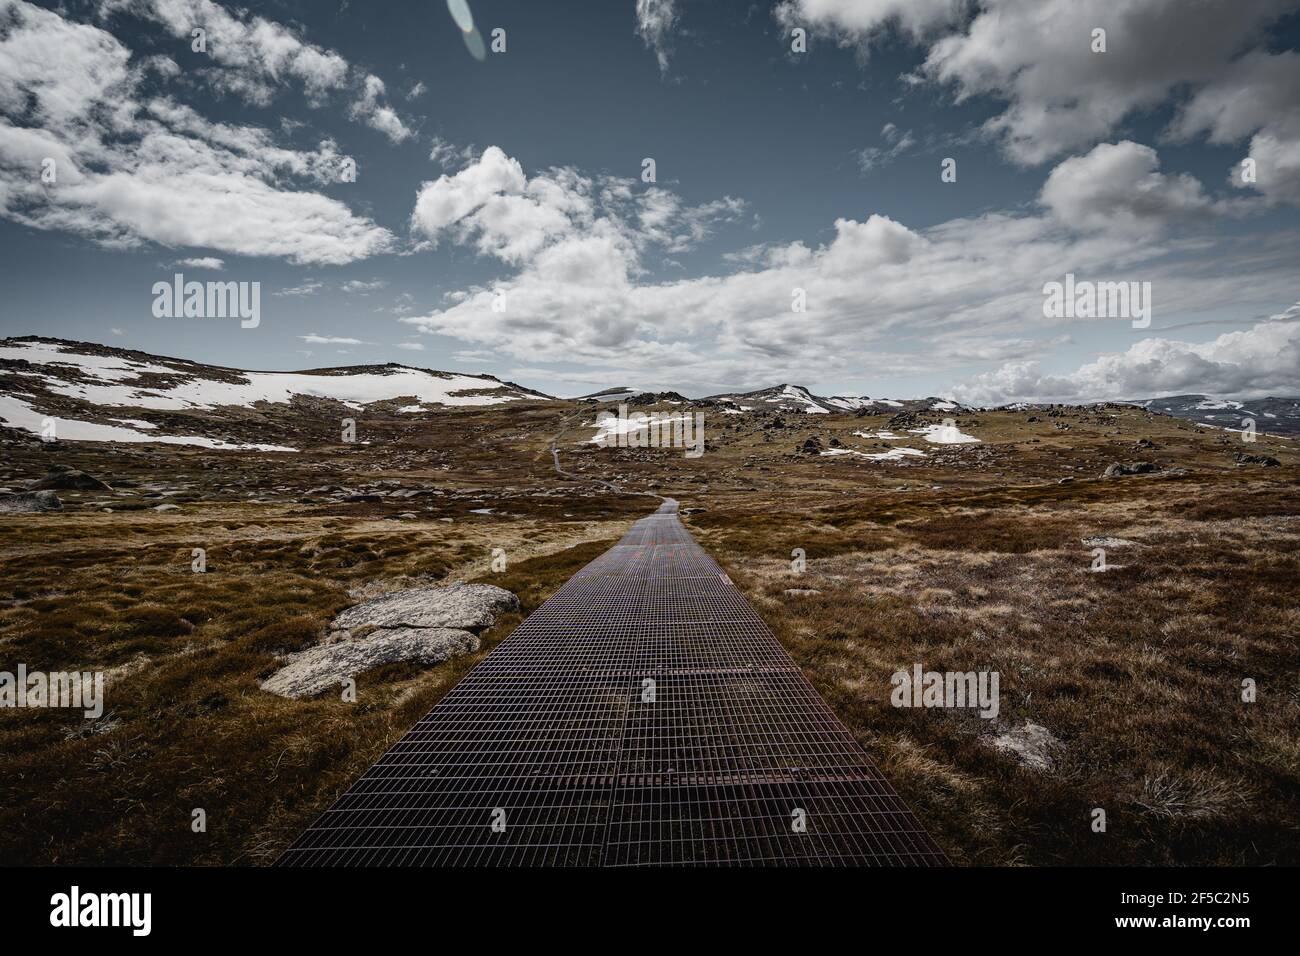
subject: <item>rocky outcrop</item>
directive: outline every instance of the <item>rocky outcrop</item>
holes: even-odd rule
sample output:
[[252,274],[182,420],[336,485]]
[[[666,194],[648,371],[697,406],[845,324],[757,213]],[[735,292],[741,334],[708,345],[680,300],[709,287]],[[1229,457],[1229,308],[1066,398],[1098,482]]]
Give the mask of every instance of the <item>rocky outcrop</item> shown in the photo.
[[0,495],[0,514],[11,514],[38,513],[62,510],[62,504],[56,494],[52,491],[45,490],[41,491]]
[[283,667],[260,685],[265,691],[292,698],[310,697],[341,684],[344,680],[386,663],[409,662],[432,665],[479,649],[478,632],[492,625],[502,613],[521,610],[516,595],[492,585],[458,584],[445,587],[421,587],[394,592],[349,608],[336,617],[324,643],[288,657]]
[[360,604],[341,613],[332,624],[333,630],[356,630],[363,627],[402,627],[478,629],[490,626],[501,613],[520,610],[518,599],[510,592],[496,586],[479,584],[456,584],[446,587],[427,587],[402,590]]
[[29,483],[28,488],[33,491],[48,490],[79,490],[112,491],[110,485],[84,472],[61,465],[55,465],[45,477]]
[[1161,470],[1159,465],[1152,462],[1140,461],[1133,462],[1116,462],[1107,467],[1104,473],[1105,478],[1154,473]]
[[340,686],[343,680],[384,664],[411,661],[427,665],[440,663],[458,655],[479,650],[479,638],[467,631],[439,628],[398,628],[381,630],[366,638],[318,646],[291,656],[288,663],[260,685],[263,690],[289,698],[306,698]]

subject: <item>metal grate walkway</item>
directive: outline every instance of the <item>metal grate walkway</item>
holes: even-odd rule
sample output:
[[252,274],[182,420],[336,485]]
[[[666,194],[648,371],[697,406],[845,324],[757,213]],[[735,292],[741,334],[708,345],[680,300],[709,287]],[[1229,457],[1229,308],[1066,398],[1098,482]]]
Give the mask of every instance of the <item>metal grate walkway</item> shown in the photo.
[[596,866],[711,864],[784,865],[943,865],[945,857],[717,564],[693,541],[668,500],[655,515],[637,522],[620,543],[578,572],[460,682],[284,852],[277,865]]

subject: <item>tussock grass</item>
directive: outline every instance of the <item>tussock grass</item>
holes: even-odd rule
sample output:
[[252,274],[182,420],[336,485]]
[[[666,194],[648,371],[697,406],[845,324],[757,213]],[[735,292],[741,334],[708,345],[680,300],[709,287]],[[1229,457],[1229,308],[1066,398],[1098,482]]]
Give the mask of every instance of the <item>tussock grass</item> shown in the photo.
[[[523,619],[509,614],[483,635],[481,651],[432,668],[397,664],[358,677],[358,702],[345,703],[330,691],[310,701],[286,700],[259,690],[258,682],[278,668],[280,655],[316,643],[336,613],[368,593],[421,583],[478,578],[518,592],[526,613],[580,567],[611,545],[627,522],[562,524],[500,520],[471,527],[439,523],[341,522],[318,518],[285,518],[266,507],[214,505],[174,517],[96,514],[77,519],[82,534],[61,536],[40,563],[19,557],[33,532],[68,529],[41,517],[0,525],[0,657],[11,670],[20,660],[31,670],[106,671],[106,714],[97,722],[60,710],[6,711],[0,723],[0,864],[267,864],[356,777]],[[492,547],[505,547],[512,561],[504,574],[487,574]],[[208,573],[194,574],[190,567],[192,545],[208,547]],[[191,832],[192,811],[206,811],[207,833]]]
[[[1300,512],[1291,486],[1238,489],[1218,479],[1198,483],[1128,482],[1106,497],[1085,483],[1027,490],[842,503],[775,514],[716,506],[691,520],[823,695],[956,862],[972,864],[1275,864],[1300,862],[1300,698],[1297,626],[1300,603]],[[1002,712],[991,722],[967,712],[893,708],[890,675],[919,661],[927,671],[999,671]],[[988,744],[991,735],[1030,722],[1046,727],[1063,743],[1052,771],[1032,771]],[[1133,542],[1108,551],[1109,571],[1092,574],[1088,535],[1112,535]],[[793,574],[788,555],[793,546],[807,550],[807,572]],[[1257,703],[1241,702],[1241,680],[1250,677],[1259,687]],[[1090,830],[1093,807],[1107,809],[1108,832]],[[788,596],[789,588],[816,589],[819,595]]]

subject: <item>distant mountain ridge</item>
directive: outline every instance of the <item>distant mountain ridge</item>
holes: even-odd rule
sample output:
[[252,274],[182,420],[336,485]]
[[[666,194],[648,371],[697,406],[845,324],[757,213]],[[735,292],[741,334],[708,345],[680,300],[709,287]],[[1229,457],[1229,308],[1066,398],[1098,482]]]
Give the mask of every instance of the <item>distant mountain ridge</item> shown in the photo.
[[[431,414],[442,408],[565,401],[493,376],[450,373],[392,363],[320,368],[293,372],[247,371],[96,344],[38,336],[0,338],[0,426],[39,435],[54,419],[61,438],[72,440],[190,444],[216,448],[254,447],[281,450],[283,446],[255,441],[258,428],[275,419],[277,442],[294,429],[286,425],[288,410],[303,402],[328,402],[358,411],[374,406],[391,415]],[[853,395],[820,396],[803,386],[785,383],[753,391],[721,393],[693,400],[673,391],[615,387],[568,401],[639,406],[704,402],[728,414],[777,413],[798,415],[923,413],[960,415],[980,409],[941,397],[903,400]],[[1244,402],[1201,395],[1178,395],[1124,402],[1209,427],[1241,429],[1244,419],[1253,419],[1260,433],[1300,434],[1300,398],[1273,397]],[[1050,408],[1050,403],[1018,403],[1000,406],[1007,411],[1028,412]]]

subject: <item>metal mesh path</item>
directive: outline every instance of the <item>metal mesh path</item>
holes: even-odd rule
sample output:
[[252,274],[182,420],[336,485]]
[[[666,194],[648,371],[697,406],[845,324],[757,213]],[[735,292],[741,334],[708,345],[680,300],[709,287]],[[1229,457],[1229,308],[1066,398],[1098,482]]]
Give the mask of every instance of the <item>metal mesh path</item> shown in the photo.
[[942,865],[944,856],[733,584],[679,522],[675,502],[667,501],[655,515],[637,522],[620,543],[582,569],[533,613],[343,794],[280,858],[279,865],[596,866],[711,864],[862,865]]

